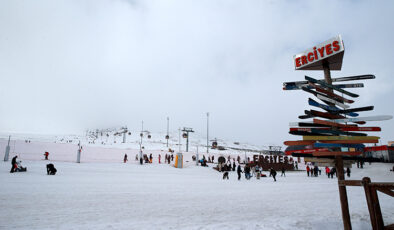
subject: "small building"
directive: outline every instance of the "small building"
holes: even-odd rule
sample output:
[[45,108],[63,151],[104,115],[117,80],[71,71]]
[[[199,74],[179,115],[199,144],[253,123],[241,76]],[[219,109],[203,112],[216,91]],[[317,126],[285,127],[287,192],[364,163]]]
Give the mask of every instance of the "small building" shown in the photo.
[[383,162],[387,162],[394,163],[394,146],[383,145],[381,146],[365,147],[364,150],[365,157],[372,157],[382,159]]

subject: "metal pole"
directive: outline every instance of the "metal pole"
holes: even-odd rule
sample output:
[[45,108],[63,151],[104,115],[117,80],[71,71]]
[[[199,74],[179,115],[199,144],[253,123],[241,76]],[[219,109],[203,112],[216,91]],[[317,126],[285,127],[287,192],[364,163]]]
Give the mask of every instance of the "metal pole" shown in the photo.
[[178,141],[179,147],[179,152],[181,152],[181,136],[180,131],[181,133],[181,128],[178,129],[179,133],[179,137]]
[[9,159],[10,145],[10,137],[12,136],[9,136],[8,144],[7,144],[5,152],[4,161],[8,161]]
[[140,156],[139,157],[141,158],[139,158],[141,166],[143,164],[142,153],[142,143],[143,129],[143,120],[142,122],[142,127],[140,135],[140,150],[139,154]]
[[197,146],[196,159],[196,166],[198,166],[199,157],[198,152],[198,144]]
[[80,163],[81,151],[81,145],[79,140],[77,155],[77,163]]
[[209,112],[207,112],[207,155],[209,152]]
[[186,145],[186,152],[188,152],[189,136],[189,132],[187,132]]
[[[169,137],[169,117],[167,117],[167,137]],[[167,148],[168,146],[168,139],[170,138],[166,138],[167,140]]]

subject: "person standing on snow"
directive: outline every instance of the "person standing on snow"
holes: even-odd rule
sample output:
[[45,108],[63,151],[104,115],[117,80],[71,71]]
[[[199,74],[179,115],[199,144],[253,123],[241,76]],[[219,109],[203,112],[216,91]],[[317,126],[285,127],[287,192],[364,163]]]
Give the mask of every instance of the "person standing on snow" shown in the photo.
[[309,176],[310,170],[309,165],[308,164],[306,168],[307,174],[308,178]]
[[127,154],[125,154],[124,157],[124,163],[126,163],[128,161],[127,156]]
[[236,165],[234,160],[233,164],[232,171],[235,171]]
[[161,154],[159,154],[158,159],[160,165],[161,162]]
[[242,179],[241,178],[241,176],[242,170],[240,165],[239,164],[237,168],[238,180]]
[[349,166],[346,170],[347,176],[350,177],[350,173],[351,173]]
[[45,152],[43,155],[45,156],[45,160],[48,160],[49,152]]
[[282,176],[286,177],[285,172],[285,168],[283,166],[281,170],[282,174],[281,172],[281,178]]

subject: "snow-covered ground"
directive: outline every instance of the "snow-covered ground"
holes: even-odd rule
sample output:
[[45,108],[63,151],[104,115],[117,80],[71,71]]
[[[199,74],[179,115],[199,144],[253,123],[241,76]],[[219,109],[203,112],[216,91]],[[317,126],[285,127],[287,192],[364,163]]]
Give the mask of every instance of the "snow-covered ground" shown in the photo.
[[[0,163],[0,229],[342,229],[342,223],[337,181],[326,177],[308,178],[304,171],[286,173],[286,177],[278,177],[275,183],[272,178],[252,179],[248,181],[243,178],[238,182],[235,172],[230,172],[230,180],[222,180],[222,174],[209,167],[196,167],[190,160],[192,154],[185,154],[185,168],[178,169],[166,164],[158,164],[157,159],[151,164],[138,165],[133,155],[138,149],[121,149],[93,146],[85,146],[81,164],[74,163],[76,156],[76,148],[75,144],[32,141],[28,144],[23,141],[15,141],[15,149],[28,171],[10,174],[10,161]],[[348,187],[349,203],[353,229],[371,229],[364,191],[362,187]],[[371,177],[372,181],[394,181],[394,173],[389,171],[393,164],[374,163],[362,169],[352,168],[351,179],[360,179],[365,176]],[[384,194],[378,194],[385,224],[394,223],[394,199]],[[54,163],[58,173],[54,176],[45,175],[47,161],[42,160],[44,151],[50,151],[50,162]],[[129,163],[121,163],[125,150],[130,151]],[[6,139],[1,139],[0,144],[0,153],[5,149]],[[166,153],[160,150],[155,150],[155,154]]]

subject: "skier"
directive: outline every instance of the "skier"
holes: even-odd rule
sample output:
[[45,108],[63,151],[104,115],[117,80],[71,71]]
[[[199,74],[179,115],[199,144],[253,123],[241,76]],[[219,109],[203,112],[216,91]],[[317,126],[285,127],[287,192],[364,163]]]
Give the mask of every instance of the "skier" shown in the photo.
[[240,165],[239,164],[237,168],[238,180],[242,179],[241,178],[241,176],[242,170]]
[[350,173],[351,173],[349,166],[346,170],[347,176],[350,177]]
[[276,182],[276,176],[277,172],[272,168],[271,167],[270,172],[271,174],[275,182]]
[[128,161],[127,156],[127,154],[125,154],[124,157],[124,163],[126,163]]
[[16,167],[17,169],[17,164],[16,160],[17,156],[14,156],[12,159],[11,163],[12,167],[10,171],[10,173],[16,172],[15,171]]
[[282,168],[281,172],[282,170],[281,177],[283,176],[286,177],[285,172],[285,168],[283,166]]
[[48,160],[49,152],[45,152],[43,155],[45,156],[45,160]]
[[309,165],[308,164],[306,168],[307,174],[308,178],[309,177],[310,169]]

